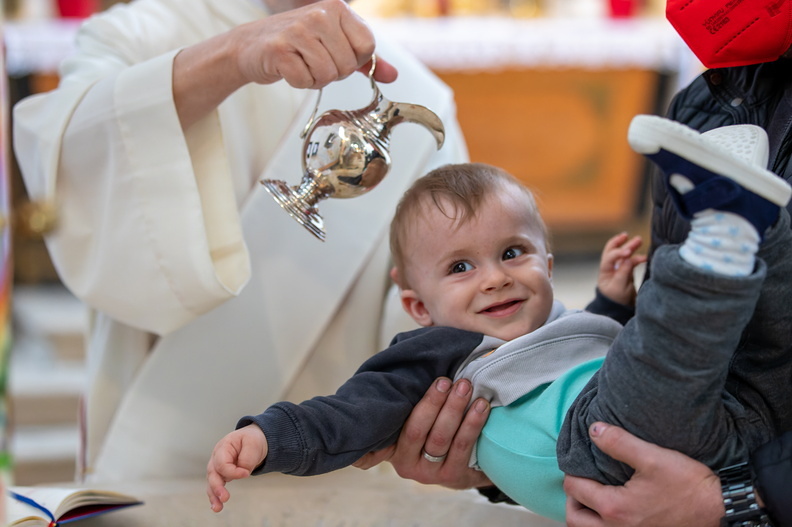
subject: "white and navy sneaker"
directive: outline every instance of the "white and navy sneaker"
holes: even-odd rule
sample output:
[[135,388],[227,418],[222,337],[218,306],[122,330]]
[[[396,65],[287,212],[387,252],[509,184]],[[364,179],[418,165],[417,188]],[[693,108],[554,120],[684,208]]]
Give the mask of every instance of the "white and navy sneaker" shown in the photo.
[[787,204],[792,196],[792,187],[784,180],[766,168],[768,159],[768,142],[766,132],[756,125],[736,125],[723,127],[702,133],[675,121],[652,115],[638,115],[632,121],[627,135],[632,149],[653,161],[665,174],[667,187],[677,209],[683,217],[690,219],[698,212],[709,209],[733,213],[743,217],[753,225],[762,238],[766,229],[777,221],[780,209]]

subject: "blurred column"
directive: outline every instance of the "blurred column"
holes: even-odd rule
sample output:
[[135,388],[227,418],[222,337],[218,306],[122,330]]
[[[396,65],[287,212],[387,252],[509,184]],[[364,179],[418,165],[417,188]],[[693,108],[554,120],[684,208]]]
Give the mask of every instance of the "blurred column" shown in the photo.
[[[10,464],[7,401],[7,377],[11,337],[10,332],[10,305],[12,285],[11,245],[9,183],[9,150],[10,146],[8,121],[9,103],[7,77],[5,63],[5,49],[0,55],[0,499],[0,524],[5,525],[6,519],[4,504],[5,486],[9,482]],[[3,35],[4,23],[4,0],[0,0],[0,39]]]

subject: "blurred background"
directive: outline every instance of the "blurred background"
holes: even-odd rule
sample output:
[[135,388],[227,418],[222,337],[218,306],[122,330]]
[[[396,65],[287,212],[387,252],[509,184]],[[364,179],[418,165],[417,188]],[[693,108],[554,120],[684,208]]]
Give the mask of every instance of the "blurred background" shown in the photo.
[[[624,230],[637,234],[647,233],[647,164],[629,149],[625,136],[631,118],[638,113],[663,113],[672,95],[701,71],[701,67],[664,18],[664,0],[355,0],[351,6],[372,24],[378,37],[398,41],[455,90],[459,119],[468,143],[471,160],[501,165],[535,190],[552,234],[556,264],[554,282],[558,297],[569,307],[584,307],[593,294],[599,253],[607,237]],[[5,0],[2,31],[5,45],[3,148],[4,185],[0,191],[0,207],[10,207],[11,228],[3,224],[2,315],[12,329],[2,332],[4,353],[0,357],[9,370],[6,398],[8,412],[4,448],[11,453],[11,478],[16,485],[72,481],[79,438],[77,427],[78,400],[84,377],[84,332],[89,312],[59,283],[41,237],[56,225],[50,211],[27,199],[10,147],[10,107],[23,97],[57,87],[59,62],[73,51],[73,35],[83,19],[118,2],[110,0]]]

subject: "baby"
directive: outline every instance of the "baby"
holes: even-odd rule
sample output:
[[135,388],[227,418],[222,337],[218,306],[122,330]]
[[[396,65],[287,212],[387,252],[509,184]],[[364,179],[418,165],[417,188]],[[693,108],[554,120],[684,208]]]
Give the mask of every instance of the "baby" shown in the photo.
[[[431,384],[439,376],[472,378],[476,391],[495,405],[506,405],[535,386],[543,386],[573,366],[602,358],[622,325],[608,318],[580,311],[568,311],[554,298],[551,278],[553,263],[546,229],[531,192],[507,172],[485,164],[459,164],[440,167],[415,182],[401,200],[391,224],[392,276],[400,288],[403,308],[423,328],[396,336],[389,348],[370,358],[334,396],[314,398],[301,404],[277,403],[259,416],[242,418],[237,429],[217,444],[208,467],[209,495],[213,510],[220,510],[229,496],[224,483],[256,473],[281,472],[298,475],[319,474],[350,465],[366,453],[394,443],[405,420]],[[614,301],[626,304],[634,301],[633,268],[646,259],[634,254],[642,240],[622,234],[613,237],[604,248],[599,283],[600,292]],[[548,346],[559,338],[563,346]]]
[[[408,414],[437,376],[470,378],[476,396],[486,397],[494,407],[471,460],[508,496],[537,513],[563,521],[565,501],[562,485],[564,472],[618,484],[630,478],[631,469],[602,454],[588,442],[588,426],[594,421],[615,422],[655,443],[681,450],[714,467],[742,461],[753,441],[762,440],[750,426],[743,435],[744,416],[758,410],[740,405],[724,384],[726,370],[756,306],[768,266],[781,267],[792,260],[788,212],[783,208],[792,192],[786,183],[767,170],[767,137],[762,129],[752,126],[731,126],[700,134],[677,123],[653,116],[638,116],[630,126],[630,144],[663,168],[668,188],[680,213],[691,219],[691,232],[683,245],[662,247],[653,257],[652,274],[638,296],[636,316],[624,327],[610,318],[582,311],[566,310],[553,296],[547,234],[530,192],[507,173],[483,164],[442,166],[416,182],[401,201],[392,224],[393,279],[399,284],[403,308],[424,328],[396,336],[390,347],[367,361],[333,396],[315,398],[300,404],[277,403],[258,416],[242,417],[236,430],[217,443],[208,467],[208,496],[215,511],[229,498],[225,482],[252,474],[277,471],[297,475],[319,474],[349,465],[368,452],[394,443]],[[631,272],[636,259],[627,243],[618,268]]]

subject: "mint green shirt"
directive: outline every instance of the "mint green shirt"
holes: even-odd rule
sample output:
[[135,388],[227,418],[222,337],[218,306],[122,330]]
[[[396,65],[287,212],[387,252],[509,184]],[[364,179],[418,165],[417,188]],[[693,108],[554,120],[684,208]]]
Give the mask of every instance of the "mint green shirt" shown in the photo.
[[563,421],[569,408],[583,388],[602,364],[604,358],[596,358],[573,367],[553,381],[536,388],[507,406],[493,408],[477,444],[478,464],[495,485],[511,498],[533,512],[564,523],[566,497],[562,487],[564,475],[558,467],[556,453],[556,444]]

